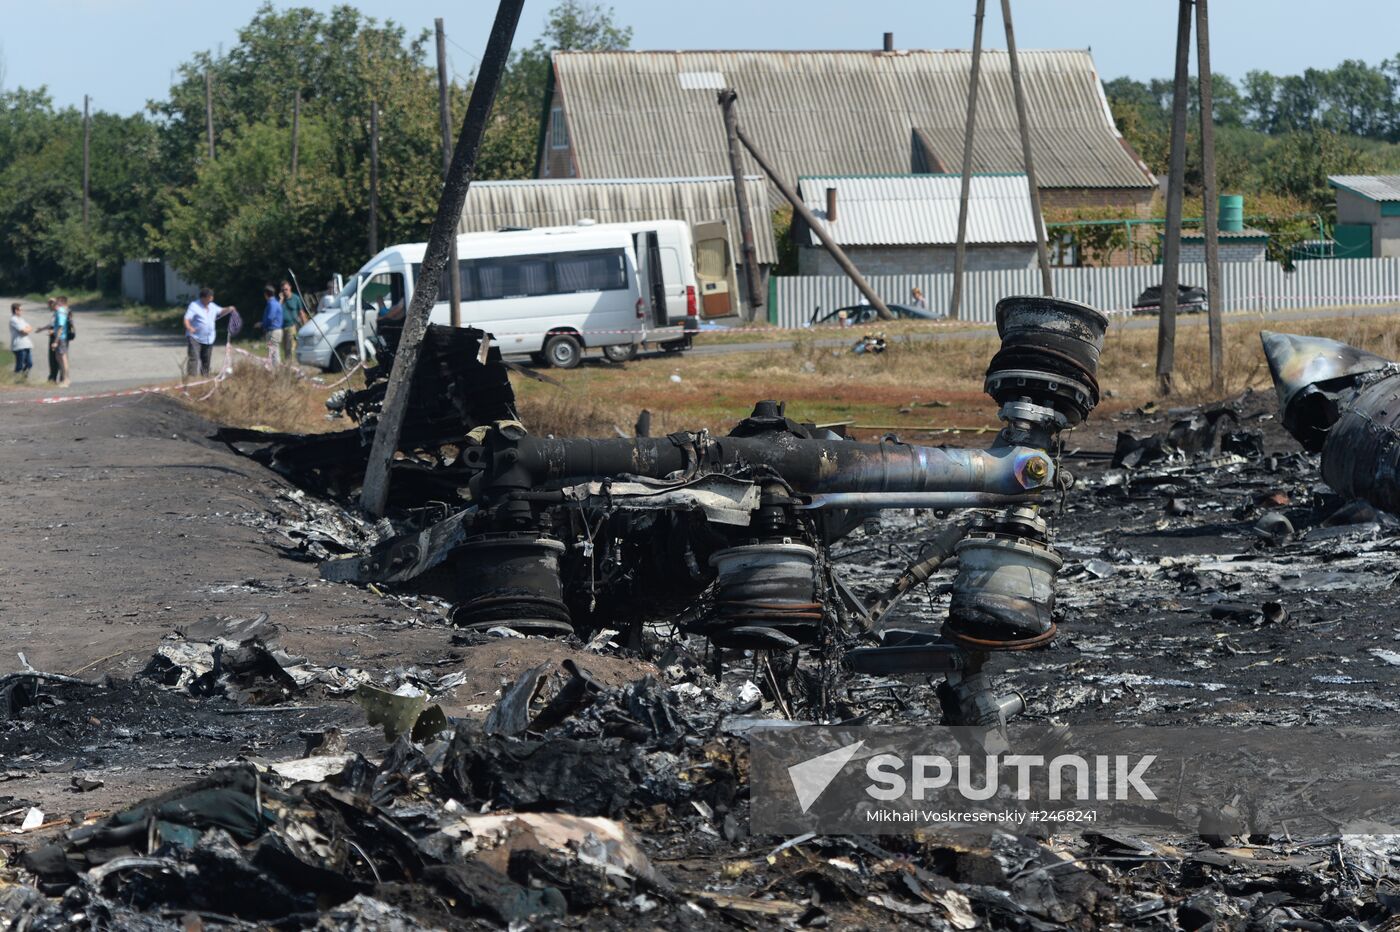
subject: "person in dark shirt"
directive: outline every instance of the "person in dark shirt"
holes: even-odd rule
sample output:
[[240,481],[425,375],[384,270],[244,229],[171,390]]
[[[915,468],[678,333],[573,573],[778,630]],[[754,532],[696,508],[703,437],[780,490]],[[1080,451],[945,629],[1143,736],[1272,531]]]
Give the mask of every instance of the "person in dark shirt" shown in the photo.
[[282,340],[283,354],[289,364],[295,364],[297,348],[297,335],[300,328],[305,325],[310,318],[302,298],[294,291],[291,283],[287,279],[280,282],[279,294],[284,316],[284,326]]
[[284,326],[284,313],[283,306],[277,298],[277,291],[270,283],[264,287],[265,304],[261,321],[256,325],[263,329],[267,345],[269,366],[279,365],[281,361],[280,356],[282,345]]

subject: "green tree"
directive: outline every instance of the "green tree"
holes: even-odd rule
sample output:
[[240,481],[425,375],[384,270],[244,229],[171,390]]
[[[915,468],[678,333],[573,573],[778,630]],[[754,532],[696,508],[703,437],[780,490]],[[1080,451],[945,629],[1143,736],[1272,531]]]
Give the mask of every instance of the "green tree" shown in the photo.
[[1252,70],[1246,73],[1243,83],[1243,94],[1248,114],[1247,125],[1270,134],[1276,128],[1278,119],[1276,101],[1278,86],[1278,79],[1268,71]]
[[1262,180],[1268,190],[1293,197],[1319,212],[1330,212],[1334,204],[1334,194],[1325,181],[1330,174],[1365,174],[1376,170],[1376,162],[1352,141],[1328,130],[1310,130],[1286,135],[1271,149],[1261,170]]
[[512,55],[495,102],[491,124],[483,140],[479,164],[479,177],[487,179],[513,179],[534,177],[542,123],[547,104],[550,57],[553,50],[611,51],[629,48],[632,28],[617,25],[612,8],[576,0],[564,0],[550,10],[543,35],[530,46]]
[[[239,301],[254,299],[262,283],[292,267],[303,281],[321,282],[335,272],[356,269],[366,258],[369,199],[369,120],[372,103],[379,106],[379,243],[424,239],[435,211],[441,184],[441,147],[435,71],[426,64],[426,31],[409,41],[403,26],[366,17],[350,6],[337,6],[325,15],[309,8],[276,9],[265,3],[239,33],[239,40],[223,57],[200,53],[183,66],[168,99],[151,106],[161,130],[165,218],[151,233],[153,241],[186,274]],[[205,140],[204,72],[212,77],[216,140],[214,161],[209,161]],[[293,100],[299,92],[302,99],[298,177],[289,175]],[[466,106],[458,91],[457,113]]]

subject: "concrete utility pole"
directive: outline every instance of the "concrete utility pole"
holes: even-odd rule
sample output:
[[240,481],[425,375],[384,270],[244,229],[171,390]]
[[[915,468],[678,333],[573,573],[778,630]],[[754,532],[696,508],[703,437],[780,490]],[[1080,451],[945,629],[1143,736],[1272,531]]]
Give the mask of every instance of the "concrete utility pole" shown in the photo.
[[[452,157],[451,122],[445,34],[443,18],[436,18],[435,22],[440,121],[442,144],[443,178],[445,184],[449,176]],[[450,322],[453,327],[461,327],[460,267],[456,235],[454,235],[451,246],[449,266],[454,272],[448,275],[450,303]]]
[[737,118],[735,110],[736,93],[731,87],[720,91],[717,97],[722,109],[727,141],[728,155],[734,182],[741,237],[741,254],[745,272],[745,281],[749,307],[747,319],[752,320],[757,316],[757,309],[763,306],[765,298],[760,287],[755,238],[741,159],[737,130]]
[[379,170],[378,135],[378,103],[375,99],[371,102],[370,123],[370,175],[368,233],[368,248],[371,256],[378,252],[378,176]]
[[299,124],[301,104],[300,86],[295,90],[292,122],[290,174],[291,178],[295,183],[298,171],[299,143]]
[[215,135],[213,117],[212,92],[212,78],[207,66],[204,72],[206,115],[206,127],[208,156],[211,161],[215,158]]
[[1223,393],[1223,335],[1220,287],[1221,274],[1218,243],[1218,190],[1213,132],[1213,94],[1209,47],[1208,0],[1196,0],[1196,24],[1200,119],[1201,162],[1203,179],[1204,233],[1211,389],[1214,394]]
[[89,221],[90,181],[90,148],[91,128],[89,104],[91,99],[85,94],[84,99],[83,124],[83,134],[82,179],[83,189],[81,219],[84,231],[87,232]]
[[1162,254],[1163,270],[1156,368],[1159,393],[1169,396],[1173,390],[1174,359],[1184,185],[1189,58],[1192,11],[1192,0],[1180,0],[1177,31],[1165,233]]
[[509,54],[524,0],[501,0],[484,52],[421,265],[421,272],[407,314],[369,457],[361,498],[361,509],[376,517],[383,515],[388,496],[390,464],[398,443],[421,345],[432,308],[437,300],[438,278],[448,262],[475,165],[481,141]]
[[809,210],[794,190],[788,186],[747,137],[736,122],[735,135],[792,206],[795,213],[803,219],[837,263],[883,320],[893,320],[894,316],[883,301],[827,231],[824,224]]
[[1025,171],[1028,181],[1036,240],[1038,264],[1041,272],[1043,296],[1053,296],[1053,284],[1045,235],[1040,196],[1034,166],[1029,124],[1024,93],[1014,35],[1010,0],[1001,0],[1001,5],[1009,59],[1010,74],[1012,83]]
[[948,314],[950,319],[959,319],[966,257],[966,237],[968,218],[977,101],[980,82],[980,70],[983,26],[985,13],[985,0],[977,0],[976,4],[970,80],[967,99],[967,109],[963,151],[960,172],[960,188],[959,211],[952,290]]

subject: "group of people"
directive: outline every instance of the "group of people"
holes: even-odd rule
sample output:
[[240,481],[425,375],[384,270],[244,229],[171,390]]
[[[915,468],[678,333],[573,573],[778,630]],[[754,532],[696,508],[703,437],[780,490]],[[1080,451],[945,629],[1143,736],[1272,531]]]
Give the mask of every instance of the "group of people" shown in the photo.
[[77,337],[66,295],[49,298],[47,303],[51,315],[49,323],[35,327],[24,316],[21,302],[13,302],[11,306],[10,331],[11,351],[14,357],[14,373],[17,381],[27,381],[33,366],[32,357],[34,334],[48,331],[49,382],[65,387],[70,386],[69,345]]
[[[280,365],[282,361],[295,362],[297,330],[311,318],[306,307],[289,280],[282,280],[279,287],[270,283],[264,286],[265,303],[261,318],[253,325],[263,331],[270,365]],[[237,309],[233,305],[222,307],[214,302],[214,291],[208,287],[201,289],[197,299],[188,305],[184,318],[188,349],[187,376],[209,375],[218,319],[232,315],[237,320]]]

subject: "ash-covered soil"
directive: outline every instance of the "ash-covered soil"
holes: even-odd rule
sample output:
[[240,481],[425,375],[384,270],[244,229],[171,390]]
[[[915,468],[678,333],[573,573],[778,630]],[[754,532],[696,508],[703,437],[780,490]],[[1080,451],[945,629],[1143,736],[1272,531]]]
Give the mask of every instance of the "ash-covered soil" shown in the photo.
[[[1400,574],[1400,521],[1336,497],[1319,479],[1316,457],[1305,453],[1278,425],[1273,393],[1236,399],[1239,428],[1262,433],[1263,455],[1171,460],[1116,470],[1105,456],[1065,458],[1078,480],[1060,510],[1050,509],[1053,542],[1066,560],[1057,580],[1060,637],[1046,650],[997,658],[995,667],[1005,684],[1026,694],[1029,718],[1081,723],[1129,723],[1155,725],[1379,725],[1393,723],[1400,705],[1400,619],[1395,585]],[[852,537],[835,550],[845,572],[856,579],[886,580],[906,566],[919,532],[916,519],[903,515],[883,518],[875,534]],[[1140,437],[1166,431],[1182,412],[1103,416],[1070,435],[1066,449],[1099,454],[1113,449],[1118,430]],[[944,618],[953,569],[945,569],[897,610],[906,618],[934,621]]]
[[[782,838],[748,833],[746,718],[781,716],[759,662],[746,658],[716,679],[701,648],[652,639],[638,653],[618,643],[484,637],[455,644],[440,603],[413,594],[321,582],[309,553],[339,546],[337,516],[257,465],[205,440],[211,428],[165,399],[102,406],[92,403],[20,411],[0,436],[0,464],[27,495],[1,519],[21,546],[0,581],[6,636],[0,675],[29,666],[90,679],[91,685],[45,684],[0,726],[0,831],[15,829],[31,807],[44,810],[42,826],[0,841],[0,919],[28,928],[446,928],[450,927],[881,928],[1393,929],[1395,835],[1202,839],[1107,833],[1036,840],[938,835]],[[1393,607],[1400,533],[1392,518],[1347,505],[1320,484],[1316,464],[1277,428],[1272,395],[1235,399],[1231,430],[1260,433],[1258,455],[1203,453],[1116,469],[1108,464],[1120,430],[1141,437],[1168,429],[1184,412],[1126,413],[1098,418],[1069,436],[1065,462],[1078,479],[1050,523],[1065,564],[1057,585],[1060,637],[1050,649],[996,658],[998,683],[1025,693],[1030,721],[1175,725],[1379,725],[1394,720],[1400,671],[1400,617]],[[259,686],[202,696],[140,676],[157,649],[188,649],[178,633],[204,618],[247,619],[264,612],[278,631],[266,647],[309,679],[276,695]],[[859,593],[875,594],[908,564],[941,518],[907,511],[873,521],[834,548],[838,569]],[[939,717],[931,683],[840,674],[833,709],[866,722],[935,723]],[[456,724],[419,745],[387,742],[352,696],[357,682],[388,689],[418,683]],[[556,694],[569,679],[567,661],[591,679],[589,704],[521,734],[481,720],[510,703],[509,684],[542,667]],[[901,603],[896,618],[940,622],[953,569],[946,567]],[[266,769],[335,734],[334,763],[299,782]],[[479,819],[500,812],[529,814],[505,827]],[[131,813],[126,808],[163,791],[167,799]]]

